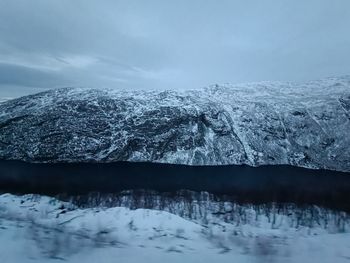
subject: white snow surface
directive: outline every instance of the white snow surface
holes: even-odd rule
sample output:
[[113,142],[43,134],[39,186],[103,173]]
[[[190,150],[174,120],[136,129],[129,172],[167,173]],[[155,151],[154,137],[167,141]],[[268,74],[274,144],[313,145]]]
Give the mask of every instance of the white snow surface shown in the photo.
[[105,208],[94,208],[80,209],[69,203],[65,203],[53,198],[33,195],[17,196],[3,193],[0,197],[0,263],[52,262],[69,262],[73,263],[118,262],[128,263],[135,262],[275,262],[327,262],[332,263],[349,262],[350,256],[350,239],[349,224],[342,233],[328,229],[317,227],[310,228],[306,227],[292,228],[288,227],[283,216],[277,218],[279,227],[272,227],[266,218],[262,217],[254,224],[236,224],[236,222],[210,221],[206,224],[185,219],[170,213],[162,211],[143,209],[132,210],[123,207]]

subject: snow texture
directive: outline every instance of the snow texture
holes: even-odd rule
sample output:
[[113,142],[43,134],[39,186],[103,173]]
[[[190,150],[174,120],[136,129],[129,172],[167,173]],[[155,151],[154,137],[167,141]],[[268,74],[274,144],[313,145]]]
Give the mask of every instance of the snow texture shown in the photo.
[[195,165],[211,165],[244,164],[255,166],[270,164],[287,164],[311,168],[350,171],[350,77],[341,77],[303,83],[264,82],[238,85],[218,85],[196,90],[178,91],[170,90],[134,91],[68,88],[57,89],[0,103],[0,158],[33,162],[92,162],[140,161]]
[[237,215],[241,214],[242,221],[233,220],[227,221],[213,214],[204,222],[182,218],[169,212],[146,209],[131,210],[123,207],[102,208],[79,208],[72,204],[48,197],[31,195],[19,196],[5,194],[0,196],[0,262],[55,262],[63,260],[67,262],[126,262],[228,262],[286,262],[348,262],[350,254],[349,218],[343,220],[344,228],[340,229],[332,227],[333,223],[339,221],[339,215],[344,214],[328,212],[328,228],[317,224],[308,226],[302,225],[291,227],[290,215],[275,213],[275,218],[269,218],[270,214],[265,211],[258,212],[250,206],[241,206]]

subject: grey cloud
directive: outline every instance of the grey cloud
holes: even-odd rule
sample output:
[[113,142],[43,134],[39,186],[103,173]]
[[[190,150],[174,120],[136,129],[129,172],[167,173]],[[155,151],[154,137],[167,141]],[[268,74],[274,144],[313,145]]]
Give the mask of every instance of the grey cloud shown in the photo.
[[165,1],[161,0],[137,1],[108,0],[104,1],[36,0],[32,1],[20,0],[0,0],[0,64],[0,95],[5,92],[7,85],[28,87],[33,86],[47,88],[65,85],[124,88],[194,88],[215,83],[269,80],[289,80],[296,81],[320,78],[337,75],[350,74],[350,36],[347,29],[350,24],[350,0],[320,0],[298,1],[285,0],[247,1],[224,0],[220,1],[210,0],[205,1],[193,0]]
[[54,72],[47,72],[34,69],[26,67],[15,65],[0,63],[0,83],[4,85],[26,86],[31,87],[36,87],[47,88],[47,87],[67,84],[70,82],[65,82],[64,77]]

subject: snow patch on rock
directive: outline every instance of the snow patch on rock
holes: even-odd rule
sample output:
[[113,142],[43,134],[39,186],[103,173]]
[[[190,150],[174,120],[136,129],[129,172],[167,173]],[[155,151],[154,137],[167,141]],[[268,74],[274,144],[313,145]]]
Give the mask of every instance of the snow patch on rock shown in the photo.
[[72,88],[57,89],[4,102],[0,106],[0,158],[33,162],[90,162],[140,161],[197,165],[209,165],[246,164],[254,166],[269,164],[287,164],[311,168],[350,171],[350,77],[341,77],[303,83],[266,82],[232,85],[216,85],[201,89],[182,91],[131,91]]

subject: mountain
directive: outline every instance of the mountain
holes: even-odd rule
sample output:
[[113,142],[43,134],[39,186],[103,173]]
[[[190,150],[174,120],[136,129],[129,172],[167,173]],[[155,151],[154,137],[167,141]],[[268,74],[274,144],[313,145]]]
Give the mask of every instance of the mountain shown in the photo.
[[256,166],[268,164],[287,164],[311,168],[350,171],[350,77],[340,77],[302,83],[265,82],[231,85],[216,85],[201,89],[181,91],[167,90],[133,91],[98,89],[68,88],[56,89],[0,103],[0,158],[7,160],[22,160],[30,162],[95,162],[140,161],[195,165],[212,165],[245,164]]

